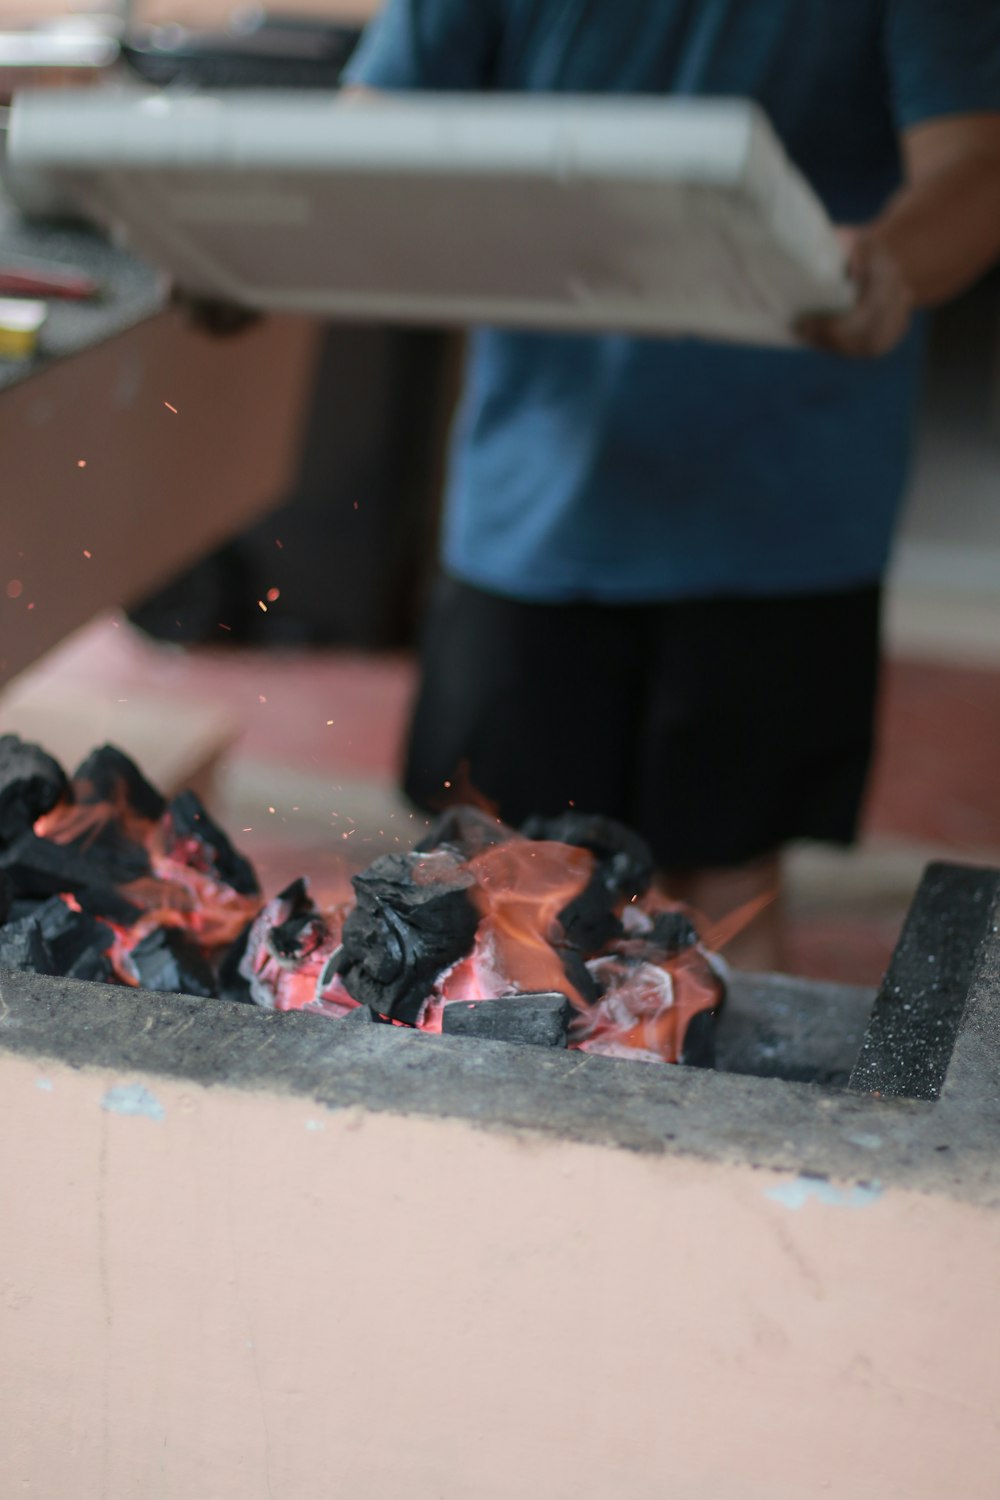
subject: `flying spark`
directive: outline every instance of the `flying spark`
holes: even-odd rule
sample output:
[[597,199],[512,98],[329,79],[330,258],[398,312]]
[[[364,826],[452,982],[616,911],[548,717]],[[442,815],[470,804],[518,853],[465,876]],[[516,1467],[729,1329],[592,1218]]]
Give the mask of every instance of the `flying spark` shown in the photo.
[[174,414],[178,414],[178,409],[169,402],[164,400],[164,406]]
[[83,556],[88,559],[92,559],[92,554],[90,550],[86,549],[83,549]]
[[265,596],[269,602],[274,603],[280,598],[280,591],[277,587],[273,587],[268,589]]
[[263,613],[268,613],[267,606],[262,600],[258,600],[258,606]]
[[81,469],[86,468],[88,462],[84,459],[78,459],[77,462],[77,467]]
[[8,597],[13,600],[19,598],[23,591],[23,583],[17,579],[10,579],[6,586],[6,592]]

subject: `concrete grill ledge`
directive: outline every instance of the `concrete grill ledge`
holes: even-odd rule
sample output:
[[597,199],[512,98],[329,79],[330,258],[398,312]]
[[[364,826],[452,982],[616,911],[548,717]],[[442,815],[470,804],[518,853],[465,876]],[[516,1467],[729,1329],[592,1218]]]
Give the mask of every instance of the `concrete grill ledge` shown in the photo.
[[0,976],[0,1185],[7,1223],[0,1289],[0,1400],[8,1433],[0,1493],[191,1496],[231,1500],[398,1500],[662,1500],[931,1499],[995,1500],[1000,1480],[995,1394],[1000,1380],[1000,879],[936,866],[927,878],[940,914],[956,916],[940,891],[951,879],[981,892],[962,908],[966,934],[929,951],[973,956],[939,1098],[873,1097],[847,1085],[863,1036],[868,1066],[885,996],[782,979],[738,979],[719,1039],[720,1072],[712,1073],[255,1011],[247,1007],[10,974]]

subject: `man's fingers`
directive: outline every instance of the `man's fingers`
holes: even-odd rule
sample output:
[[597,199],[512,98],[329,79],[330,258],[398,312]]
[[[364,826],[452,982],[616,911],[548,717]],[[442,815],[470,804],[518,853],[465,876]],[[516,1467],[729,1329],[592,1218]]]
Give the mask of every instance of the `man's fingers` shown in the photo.
[[795,330],[805,342],[822,351],[853,358],[875,358],[890,352],[907,332],[912,311],[911,303],[894,261],[876,242],[859,235],[849,244],[848,269],[858,291],[856,305],[843,314],[803,319]]

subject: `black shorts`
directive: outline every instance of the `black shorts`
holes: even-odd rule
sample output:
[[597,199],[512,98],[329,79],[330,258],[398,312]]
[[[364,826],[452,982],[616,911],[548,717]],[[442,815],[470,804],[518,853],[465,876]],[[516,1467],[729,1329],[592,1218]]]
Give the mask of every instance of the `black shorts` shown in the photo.
[[532,813],[555,815],[570,806],[619,818],[645,836],[663,869],[708,869],[741,864],[799,838],[847,844],[854,838],[871,756],[878,672],[880,590],[877,584],[836,594],[640,605],[518,603],[445,578],[437,587],[425,633],[422,682],[411,731],[403,786],[416,805],[433,811],[450,800],[446,783],[461,784],[463,774],[515,826]]

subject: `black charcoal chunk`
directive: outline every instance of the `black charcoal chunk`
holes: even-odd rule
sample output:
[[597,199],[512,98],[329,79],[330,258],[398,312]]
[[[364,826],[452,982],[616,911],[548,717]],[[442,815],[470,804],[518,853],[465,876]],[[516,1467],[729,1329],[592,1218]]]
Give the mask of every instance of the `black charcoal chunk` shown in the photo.
[[598,865],[585,888],[559,913],[559,921],[567,943],[587,957],[594,957],[609,944],[623,937],[624,931],[616,910],[620,898],[614,890],[609,889]]
[[526,838],[564,843],[590,850],[595,856],[606,886],[620,897],[627,899],[645,894],[651,883],[655,866],[652,851],[641,837],[623,824],[611,818],[569,811],[554,818],[533,817],[524,824],[521,831]]
[[59,972],[54,959],[45,942],[40,925],[35,916],[28,916],[17,921],[8,923],[0,929],[0,970],[6,969],[52,976]]
[[363,1027],[375,1024],[390,1024],[385,1017],[367,1005],[362,1004],[351,1010],[343,1019],[343,1023],[356,1027]]
[[714,1069],[716,1060],[715,1038],[716,1032],[716,1012],[712,1010],[702,1010],[695,1013],[689,1021],[684,1036],[679,1059],[681,1065],[705,1069]]
[[92,751],[74,772],[73,783],[77,800],[86,804],[106,802],[118,807],[122,802],[137,816],[156,822],[166,810],[166,801],[160,792],[149,783],[134,762],[117,747],[107,744]]
[[62,843],[61,847],[84,854],[96,877],[98,868],[109,883],[122,886],[151,875],[150,855],[144,845],[135,841],[118,822],[110,819],[99,827],[86,830]]
[[587,967],[583,953],[573,945],[563,943],[554,945],[554,950],[559,956],[566,978],[583,1000],[592,1004],[600,999],[603,991],[600,985]]
[[566,1048],[569,1027],[574,1011],[569,999],[560,993],[515,995],[492,1000],[450,1003],[442,1011],[443,1034],[553,1048]]
[[29,831],[0,853],[0,867],[10,879],[14,895],[17,901],[43,900],[62,893],[73,894],[83,909],[96,916],[105,917],[123,925],[130,925],[142,911],[116,889],[106,869],[81,850],[42,839]]
[[384,855],[353,880],[357,901],[344,925],[338,969],[350,996],[397,1020],[413,1025],[438,975],[469,952],[478,926],[478,915],[468,896],[474,878],[461,868],[460,858],[446,851],[428,855],[397,853]]
[[239,894],[253,896],[260,895],[260,886],[255,872],[249,861],[236,850],[225,833],[214,821],[195,792],[187,790],[174,797],[169,804],[168,814],[174,837],[177,841],[195,840],[204,854],[206,871]]
[[219,965],[218,972],[218,991],[220,998],[237,1003],[254,1004],[249,982],[240,972],[240,965],[246,951],[247,942],[253,923],[249,922],[227,950]]
[[96,983],[112,983],[117,981],[112,960],[108,954],[88,950],[77,959],[65,972],[65,977]]
[[430,853],[442,848],[452,848],[466,860],[486,849],[508,841],[513,836],[513,831],[494,817],[475,807],[461,805],[449,809],[438,817],[415,848],[417,853]]
[[667,957],[672,957],[698,944],[698,934],[689,917],[682,911],[663,911],[654,916],[652,930],[644,940],[662,950]]
[[114,934],[111,928],[85,911],[74,910],[58,897],[54,897],[37,908],[34,917],[57,966],[57,972],[75,977],[85,977],[76,969],[103,968],[97,961],[109,952],[114,940]]
[[149,932],[131,951],[130,959],[140,985],[145,989],[163,993],[173,993],[212,998],[217,992],[210,965],[195,945],[178,928],[162,927]]
[[0,848],[7,846],[32,827],[38,818],[52,809],[69,791],[66,775],[57,762],[37,745],[23,741],[15,734],[0,735]]
[[568,812],[554,818],[531,817],[522,827],[522,835],[533,840],[544,840],[586,849],[594,855],[595,866],[588,884],[558,915],[567,940],[587,957],[592,957],[623,934],[617,912],[623,902],[645,893],[651,883],[654,867],[652,852],[641,838],[616,820],[594,815]]
[[288,903],[289,913],[284,921],[273,926],[267,931],[266,942],[268,950],[285,965],[294,965],[303,961],[326,939],[328,929],[325,920],[310,895],[307,882],[304,878],[299,878],[279,894],[278,901]]

